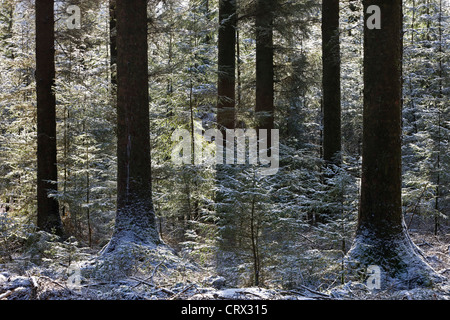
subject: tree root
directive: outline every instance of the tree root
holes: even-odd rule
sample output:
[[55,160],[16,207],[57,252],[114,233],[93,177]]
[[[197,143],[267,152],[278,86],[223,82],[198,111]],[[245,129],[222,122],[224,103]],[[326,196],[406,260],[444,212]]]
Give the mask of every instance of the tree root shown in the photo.
[[379,275],[372,274],[368,275],[367,272],[369,266],[378,266],[380,271],[379,278],[380,287],[374,289],[384,289],[394,287],[398,289],[411,289],[417,287],[430,287],[434,284],[445,280],[427,262],[425,257],[421,250],[413,243],[406,231],[401,232],[403,233],[388,239],[381,239],[369,232],[359,232],[350,250],[347,254],[345,261],[346,268],[350,276],[355,276],[360,279],[368,280],[369,276],[371,280]]

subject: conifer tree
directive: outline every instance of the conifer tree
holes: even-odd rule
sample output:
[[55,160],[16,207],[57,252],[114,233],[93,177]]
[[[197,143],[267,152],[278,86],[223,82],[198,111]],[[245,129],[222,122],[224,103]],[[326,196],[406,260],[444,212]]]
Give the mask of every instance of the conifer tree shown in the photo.
[[332,162],[337,164],[340,162],[338,158],[341,147],[341,110],[340,87],[340,53],[339,30],[339,1],[335,0],[324,0],[322,3],[322,50],[323,72],[323,153],[324,160],[330,163]]
[[37,102],[37,196],[38,205],[37,225],[40,229],[62,235],[63,230],[59,213],[59,208],[58,201],[54,198],[49,197],[50,193],[57,193],[57,159],[56,136],[56,101],[53,89],[55,79],[54,16],[54,5],[53,1],[36,1],[36,60]]
[[[255,109],[257,124],[258,128],[270,130],[274,128],[274,71],[273,26],[274,12],[276,5],[276,0],[258,0],[256,4],[256,15],[255,19],[256,35],[256,104]],[[270,140],[268,144],[270,147]]]
[[224,128],[234,129],[235,125],[235,70],[236,60],[235,56],[236,40],[236,0],[219,0],[219,19],[218,42],[218,94],[217,117],[218,128],[224,132]]
[[131,2],[124,0],[116,0],[117,32],[117,172],[117,209],[114,233],[110,242],[103,252],[107,253],[112,251],[125,242],[145,244],[154,244],[159,242],[159,235],[156,229],[155,216],[152,198],[151,177],[149,117],[147,30],[147,0],[138,0]]
[[[402,98],[402,0],[388,2],[384,1],[365,0],[363,5],[366,16],[364,35],[364,101],[363,124],[363,153],[361,195],[356,238],[348,258],[355,260],[363,266],[375,265],[380,266],[383,288],[393,280],[400,282],[400,286],[408,286],[414,284],[429,285],[435,276],[433,270],[425,261],[407,233],[403,219],[401,193],[401,120]],[[371,17],[369,7],[374,5],[378,7],[381,14],[381,21],[377,21],[379,27],[373,28],[368,21]]]

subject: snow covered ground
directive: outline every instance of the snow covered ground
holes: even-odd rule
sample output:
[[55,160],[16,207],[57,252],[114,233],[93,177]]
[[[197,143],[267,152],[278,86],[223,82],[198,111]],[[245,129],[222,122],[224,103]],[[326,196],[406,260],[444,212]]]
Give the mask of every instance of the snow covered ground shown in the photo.
[[[391,288],[383,290],[371,290],[364,283],[350,282],[332,287],[326,292],[319,292],[313,288],[301,285],[294,289],[266,288],[251,287],[247,288],[235,288],[227,286],[227,280],[213,271],[199,267],[163,248],[148,251],[145,258],[136,262],[136,267],[125,275],[120,273],[120,268],[104,268],[105,261],[96,270],[97,253],[87,248],[79,248],[73,243],[53,242],[46,234],[41,234],[27,251],[7,263],[0,264],[0,300],[166,300],[253,300],[363,300],[368,299],[419,300],[450,300],[450,255],[448,241],[434,237],[415,235],[413,240],[424,252],[430,265],[448,280],[429,288],[413,288],[406,290]],[[101,269],[102,273],[96,273],[92,271]],[[82,266],[79,270],[72,266]]]

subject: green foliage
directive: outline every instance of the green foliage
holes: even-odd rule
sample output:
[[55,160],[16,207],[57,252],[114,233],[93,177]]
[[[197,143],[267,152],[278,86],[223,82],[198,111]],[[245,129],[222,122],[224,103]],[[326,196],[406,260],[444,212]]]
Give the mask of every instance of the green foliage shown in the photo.
[[435,234],[439,228],[439,221],[449,218],[445,214],[450,207],[448,187],[450,181],[449,171],[450,159],[446,151],[449,147],[449,136],[448,118],[450,110],[448,102],[450,61],[446,52],[449,48],[448,32],[449,28],[449,7],[442,1],[418,1],[406,1],[405,20],[405,35],[404,68],[405,72],[404,87],[404,145],[403,149],[404,175],[404,188],[405,210],[410,220],[421,215],[434,218]]
[[[301,284],[324,288],[345,280],[343,258],[349,249],[356,223],[362,135],[362,98],[363,18],[361,1],[342,1],[341,6],[342,162],[340,167],[324,165],[321,159],[322,130],[321,83],[320,2],[311,0],[291,1],[279,0],[274,13],[275,123],[280,132],[280,169],[275,176],[262,176],[254,165],[174,165],[170,159],[175,142],[171,138],[175,129],[186,129],[192,134],[193,128],[201,126],[203,131],[215,127],[217,67],[217,0],[149,1],[149,67],[150,121],[153,199],[160,237],[184,257],[226,276],[229,284],[294,288]],[[116,132],[115,87],[111,82],[108,1],[69,1],[82,7],[82,29],[68,30],[65,25],[67,1],[56,1],[56,76],[58,165],[58,193],[48,195],[58,199],[66,232],[75,238],[60,243],[49,234],[34,233],[36,169],[36,123],[34,69],[34,12],[30,1],[2,0],[0,7],[0,203],[10,206],[8,213],[0,213],[0,263],[5,263],[20,253],[27,253],[33,263],[44,264],[56,259],[69,263],[82,258],[77,246],[89,245],[98,249],[108,241],[113,230],[116,199]],[[406,0],[404,14],[403,202],[407,225],[413,227],[419,216],[434,219],[435,230],[445,223],[450,206],[449,102],[449,7],[441,0]],[[239,128],[254,128],[255,82],[255,59],[254,0],[238,1],[238,39],[236,95],[236,123]],[[161,260],[149,261],[157,256],[146,248],[134,248],[98,265],[98,272],[111,280],[117,273],[152,271]],[[129,259],[140,265],[130,268]],[[212,148],[213,144],[204,142],[203,148]]]

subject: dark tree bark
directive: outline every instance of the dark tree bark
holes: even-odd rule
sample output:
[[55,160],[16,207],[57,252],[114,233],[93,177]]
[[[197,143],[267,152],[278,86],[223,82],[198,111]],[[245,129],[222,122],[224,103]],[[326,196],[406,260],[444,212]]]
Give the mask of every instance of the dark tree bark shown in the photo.
[[365,25],[364,40],[364,100],[363,123],[363,153],[361,195],[356,239],[348,256],[350,261],[357,261],[364,266],[378,265],[382,271],[383,287],[387,284],[386,280],[394,280],[397,286],[428,285],[437,276],[423,258],[419,249],[414,245],[406,231],[402,213],[401,192],[401,145],[402,73],[402,1],[364,0],[364,13],[370,5],[377,5],[381,10],[381,29],[369,29]]
[[147,28],[147,0],[141,0],[129,1],[125,0],[116,0],[117,34],[117,132],[117,209],[114,233],[110,242],[104,252],[110,252],[123,243],[158,244],[160,240],[156,229],[155,216],[152,200],[149,122],[148,67]]
[[370,30],[366,26],[364,36],[364,101],[363,124],[363,153],[361,196],[359,228],[369,228],[382,237],[402,232],[401,189],[401,112],[402,68],[401,64],[402,54],[402,20],[401,1],[397,0],[388,2],[371,0],[364,3],[365,13],[369,4],[380,5],[382,21],[381,29]]
[[[255,109],[257,121],[258,129],[265,129],[269,130],[274,128],[274,77],[273,54],[273,11],[276,5],[276,0],[257,0],[256,17],[255,21],[256,31],[256,104]],[[270,147],[270,140],[268,144]]]
[[341,111],[340,68],[339,22],[339,1],[335,0],[322,0],[322,50],[323,72],[323,157],[326,162],[331,163],[339,164],[339,154],[341,150]]
[[[219,0],[219,19],[218,42],[218,89],[217,112],[217,129],[221,131],[223,139],[221,146],[217,144],[217,148],[226,147],[226,129],[234,129],[236,125],[236,94],[235,90],[236,84],[236,56],[237,34],[237,0]],[[216,182],[217,190],[215,194],[216,211],[219,216],[223,217],[228,214],[221,205],[226,198],[226,194],[222,190],[223,181],[231,174],[227,172],[226,159],[226,152],[223,152],[223,164],[216,164]],[[227,238],[227,243],[233,240]]]
[[53,88],[55,81],[55,65],[54,58],[55,54],[54,41],[54,5],[53,1],[36,1],[36,82],[37,104],[37,227],[42,230],[54,233],[58,235],[62,235],[63,231],[59,210],[58,200],[49,197],[49,193],[55,193],[57,190],[57,158],[56,135],[56,102]]
[[[323,66],[322,83],[322,89],[323,97],[322,102],[323,122],[322,143],[323,151],[322,155],[326,165],[340,165],[341,161],[340,157],[341,147],[341,99],[340,76],[340,51],[339,10],[339,1],[335,0],[322,0],[322,62]],[[312,217],[311,221],[313,224],[317,222],[324,222],[326,218],[333,218],[338,214],[342,213],[342,209],[336,208],[332,210],[324,209],[321,213]],[[331,179],[335,175],[329,169],[324,176],[325,179]],[[338,199],[339,196],[329,195],[336,201],[342,201],[342,199]]]
[[111,79],[111,83],[113,86],[117,85],[117,75],[116,71],[117,57],[117,35],[116,24],[117,26],[116,17],[116,0],[110,0],[109,5],[109,26],[110,36],[109,34],[110,40],[110,57]]
[[235,57],[236,37],[236,0],[219,0],[219,20],[218,43],[218,92],[217,119],[218,129],[224,132],[227,129],[234,129],[235,125],[235,71],[236,61]]

